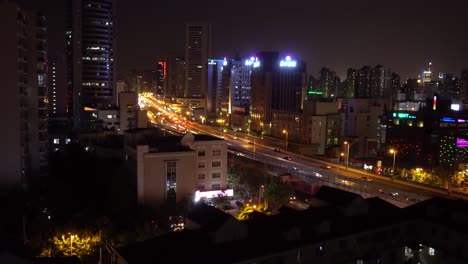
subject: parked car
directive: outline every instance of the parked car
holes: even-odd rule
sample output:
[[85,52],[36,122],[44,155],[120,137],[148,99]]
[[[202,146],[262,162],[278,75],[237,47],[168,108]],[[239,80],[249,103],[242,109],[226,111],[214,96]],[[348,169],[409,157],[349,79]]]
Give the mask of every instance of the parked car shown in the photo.
[[288,156],[282,158],[290,161],[292,160],[292,157]]

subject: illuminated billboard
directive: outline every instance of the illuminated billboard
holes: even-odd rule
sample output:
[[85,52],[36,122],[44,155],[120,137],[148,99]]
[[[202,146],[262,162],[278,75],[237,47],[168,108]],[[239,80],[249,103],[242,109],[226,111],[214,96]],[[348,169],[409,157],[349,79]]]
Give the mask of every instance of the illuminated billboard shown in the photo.
[[456,147],[461,148],[468,148],[468,140],[460,138],[457,138],[456,141]]
[[393,112],[393,115],[391,115],[395,118],[404,119],[416,119],[416,116],[412,115],[408,113],[400,112]]
[[451,104],[451,110],[456,111],[460,111],[460,104]]
[[297,61],[291,59],[291,56],[286,56],[285,59],[280,61],[280,67],[296,67],[297,63]]
[[253,66],[253,68],[256,68],[260,66],[260,60],[259,62],[258,57],[251,57],[251,58],[246,60],[245,63],[246,66]]

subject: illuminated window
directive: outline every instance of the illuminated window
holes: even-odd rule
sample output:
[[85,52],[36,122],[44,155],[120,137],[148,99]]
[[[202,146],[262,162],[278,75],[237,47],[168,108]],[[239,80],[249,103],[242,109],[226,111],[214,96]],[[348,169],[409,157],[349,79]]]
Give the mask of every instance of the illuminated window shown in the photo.
[[166,164],[166,190],[175,190],[176,188],[177,169],[177,165],[176,161],[168,161]]
[[418,127],[424,127],[424,122],[423,121],[419,121],[418,123]]
[[428,249],[428,253],[430,256],[434,256],[435,254],[435,249],[430,247]]
[[54,138],[53,141],[54,144],[60,144],[60,139],[58,138]]
[[110,119],[114,116],[111,115],[107,115],[107,118]]

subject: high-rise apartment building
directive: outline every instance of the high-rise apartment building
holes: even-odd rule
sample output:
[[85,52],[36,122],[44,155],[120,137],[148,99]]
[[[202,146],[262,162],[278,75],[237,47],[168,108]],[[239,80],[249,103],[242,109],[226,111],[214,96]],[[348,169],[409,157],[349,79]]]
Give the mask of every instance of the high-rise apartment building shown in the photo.
[[318,90],[321,92],[323,97],[330,98],[337,97],[338,90],[340,86],[340,80],[338,76],[337,76],[335,72],[327,68],[322,68],[319,73],[319,79],[318,86],[319,84]]
[[49,57],[49,63],[48,85],[49,115],[51,118],[60,117],[65,117],[67,113],[67,85],[66,74],[67,69],[66,60],[63,54],[57,52]]
[[67,39],[68,81],[68,112],[73,120],[75,128],[86,126],[87,120],[83,112],[84,107],[97,108],[107,108],[115,102],[115,83],[117,78],[116,73],[116,0],[68,0],[67,5],[67,22],[66,35]]
[[199,98],[206,99],[207,95],[207,65],[211,50],[211,26],[208,24],[200,23],[198,24],[190,24],[186,25],[186,74],[185,97],[192,98]]
[[357,70],[352,68],[348,68],[347,73],[347,78],[345,82],[346,96],[346,98],[354,98],[356,93],[357,79]]
[[16,4],[3,1],[0,5],[0,33],[2,37],[2,47],[0,54],[2,61],[0,68],[2,83],[2,95],[4,99],[0,106],[0,119],[4,124],[0,132],[0,143],[2,147],[0,151],[0,192],[9,191],[33,187],[40,183],[39,178],[47,174],[48,166],[48,120],[47,55],[47,30],[45,17],[39,13],[20,9]]
[[377,99],[383,99],[381,98],[387,99],[391,97],[391,70],[386,68],[381,65],[378,65],[371,69],[370,82],[370,98]]

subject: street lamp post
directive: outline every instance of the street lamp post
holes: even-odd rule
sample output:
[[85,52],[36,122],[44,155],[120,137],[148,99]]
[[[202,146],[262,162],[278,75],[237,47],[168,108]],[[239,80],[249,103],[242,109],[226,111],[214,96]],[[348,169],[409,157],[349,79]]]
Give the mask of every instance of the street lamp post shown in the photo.
[[287,130],[283,130],[283,134],[285,134],[285,149],[287,152],[288,144],[288,131]]
[[396,155],[397,151],[394,149],[390,149],[390,154],[393,154],[393,163],[392,172],[392,176],[395,176],[395,169]]
[[349,167],[349,160],[350,146],[350,142],[346,141],[344,141],[344,144],[347,145],[347,149],[346,160],[346,167]]

